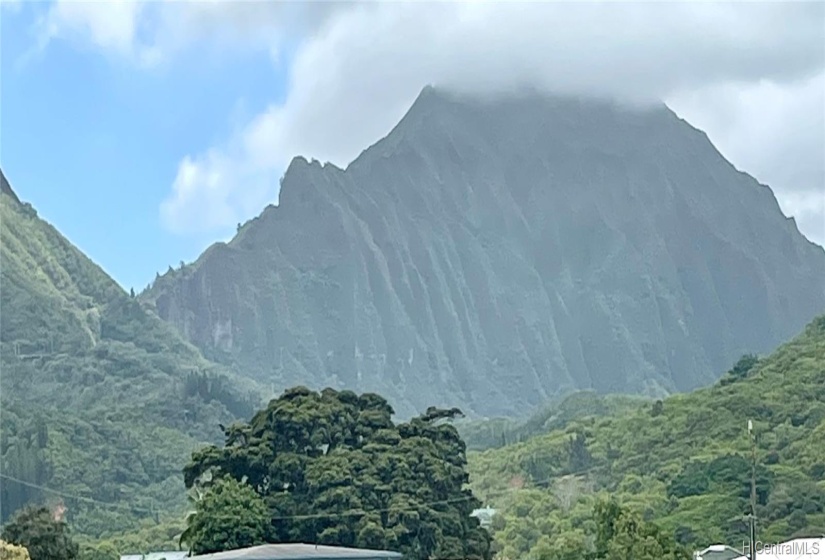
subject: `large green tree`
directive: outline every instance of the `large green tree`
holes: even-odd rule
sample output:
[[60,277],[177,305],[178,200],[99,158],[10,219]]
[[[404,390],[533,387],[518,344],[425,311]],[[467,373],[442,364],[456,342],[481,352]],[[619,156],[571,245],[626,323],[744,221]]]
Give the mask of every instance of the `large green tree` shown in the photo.
[[0,540],[0,560],[30,560],[30,557],[26,548],[22,546],[11,544],[4,541]]
[[597,527],[595,560],[688,560],[692,557],[689,552],[677,544],[673,537],[661,531],[655,524],[644,521],[637,512],[621,507],[613,500],[597,504],[595,511]]
[[194,453],[184,472],[187,488],[224,478],[246,481],[265,501],[271,518],[270,542],[306,542],[399,550],[409,558],[451,557],[486,559],[490,557],[490,536],[469,513],[481,504],[465,486],[468,481],[465,444],[449,421],[461,411],[432,409],[406,423],[393,424],[393,411],[385,399],[377,395],[327,389],[319,393],[300,387],[289,390],[254,416],[249,424],[234,424],[225,430],[226,440],[224,447],[211,446]]
[[32,560],[75,560],[78,556],[78,545],[72,540],[66,523],[53,517],[52,513],[46,507],[29,507],[18,512],[3,528],[1,538],[6,542],[23,546],[27,549]]
[[119,560],[120,555],[115,547],[108,543],[102,543],[95,546],[88,545],[81,547],[79,555],[79,560]]
[[264,543],[269,533],[270,519],[269,513],[263,500],[249,485],[231,478],[216,480],[196,503],[196,509],[189,518],[188,527],[181,537],[181,541],[189,546],[189,550],[194,554],[204,554],[252,546]]

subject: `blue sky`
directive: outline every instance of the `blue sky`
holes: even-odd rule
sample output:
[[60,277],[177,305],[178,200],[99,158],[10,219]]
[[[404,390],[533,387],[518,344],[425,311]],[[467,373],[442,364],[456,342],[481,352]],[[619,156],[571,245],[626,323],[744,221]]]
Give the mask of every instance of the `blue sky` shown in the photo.
[[277,198],[279,179],[292,156],[300,155],[345,166],[365,148],[390,132],[425,84],[482,94],[528,85],[553,93],[609,95],[621,99],[660,99],[707,134],[726,158],[773,189],[781,206],[809,239],[825,245],[825,7],[822,3],[543,3],[519,4],[467,2],[431,3],[372,2],[364,4],[325,2],[126,0],[117,2],[0,0],[1,75],[0,162],[15,191],[126,288],[141,289],[169,266],[194,260],[211,242],[231,238],[237,224],[253,217]]
[[33,25],[47,4],[23,4],[19,10],[3,9],[0,24],[3,77],[0,87],[2,110],[0,121],[0,164],[19,197],[33,204],[40,214],[126,288],[143,289],[156,275],[182,260],[191,261],[210,243],[235,231],[233,227],[192,235],[175,235],[162,226],[158,209],[175,177],[179,161],[187,154],[200,152],[230,133],[231,121],[259,111],[284,92],[286,65],[275,66],[266,52],[249,51],[240,56],[225,57],[191,48],[166,66],[139,70],[94,48],[78,48],[67,40],[53,40],[41,51],[30,57],[34,43]]

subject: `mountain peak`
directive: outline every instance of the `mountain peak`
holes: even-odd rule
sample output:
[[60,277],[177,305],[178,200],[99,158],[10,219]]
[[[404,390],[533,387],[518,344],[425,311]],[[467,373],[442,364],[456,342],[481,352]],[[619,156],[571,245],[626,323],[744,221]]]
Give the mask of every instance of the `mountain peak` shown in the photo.
[[403,415],[433,404],[487,414],[513,414],[568,389],[655,394],[687,390],[709,382],[745,352],[765,353],[793,334],[825,306],[825,255],[812,249],[784,219],[772,194],[726,161],[705,137],[661,104],[629,106],[605,100],[528,92],[476,97],[428,85],[388,136],[363,152],[345,171],[296,158],[283,178],[279,210],[245,228],[231,251],[206,255],[198,261],[199,274],[151,290],[161,316],[174,323],[208,355],[217,355],[266,383],[328,385],[386,394]]
[[422,89],[402,118],[386,136],[362,152],[347,169],[369,168],[378,161],[404,153],[417,154],[428,159],[429,164],[451,164],[443,157],[447,153],[459,159],[483,152],[495,153],[498,158],[518,159],[538,149],[543,157],[566,158],[565,152],[582,149],[623,157],[635,157],[641,152],[647,153],[647,157],[677,145],[687,150],[702,150],[716,152],[705,135],[681,119],[662,102],[630,104],[604,98],[551,93],[530,89],[483,94],[474,94],[428,85]]

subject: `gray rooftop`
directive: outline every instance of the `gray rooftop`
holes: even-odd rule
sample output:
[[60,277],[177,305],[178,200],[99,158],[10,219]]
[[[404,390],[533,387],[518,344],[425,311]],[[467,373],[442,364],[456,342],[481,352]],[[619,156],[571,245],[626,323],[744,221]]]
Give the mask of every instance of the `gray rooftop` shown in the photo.
[[734,551],[729,551],[725,551],[715,552],[708,552],[701,556],[701,560],[735,560],[740,559],[742,555],[737,553]]
[[135,554],[121,555],[119,560],[182,560],[187,557],[188,553],[187,551],[164,551],[160,552],[154,552],[146,554]]
[[270,544],[205,555],[198,555],[194,557],[203,560],[329,560],[352,559],[398,559],[402,557],[400,553],[388,551],[350,548],[308,544]]

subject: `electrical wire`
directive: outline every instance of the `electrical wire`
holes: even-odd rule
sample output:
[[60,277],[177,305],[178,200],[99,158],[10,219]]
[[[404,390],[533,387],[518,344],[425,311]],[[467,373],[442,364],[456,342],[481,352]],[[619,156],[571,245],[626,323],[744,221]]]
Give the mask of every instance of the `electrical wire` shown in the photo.
[[[373,510],[355,510],[347,512],[336,512],[272,517],[272,521],[283,521],[334,518],[355,517],[385,513],[400,512],[404,513],[411,512],[417,512],[420,508],[452,504],[477,499],[474,495],[451,499],[432,502],[418,503],[415,507],[401,508],[388,508]],[[0,477],[10,481],[68,499],[76,500],[105,507],[120,508],[131,513],[141,511],[151,514],[161,513],[155,510],[139,506],[131,506],[115,502],[105,502],[87,497],[70,494],[51,488],[29,482],[7,475],[0,473]],[[217,519],[231,519],[235,516],[212,516]]]
[[[336,512],[272,517],[272,521],[281,521],[354,517],[393,512],[416,512],[422,507],[445,505],[480,499],[473,495],[452,499],[418,504],[414,507],[404,508],[387,508],[375,510],[355,510],[347,512]],[[116,502],[106,502],[83,496],[71,494],[48,487],[23,480],[0,472],[0,478],[68,499],[74,500],[109,508],[119,508],[130,513],[141,511],[151,515],[162,513],[158,510],[136,505],[128,505]],[[578,472],[562,474],[538,481],[532,481],[530,488],[518,487],[513,487],[502,489],[498,491],[487,492],[487,496],[499,497],[520,490],[531,489],[544,486],[561,478],[586,475],[602,467],[595,466]],[[235,517],[231,516],[222,517],[217,515],[216,519],[230,519]]]

